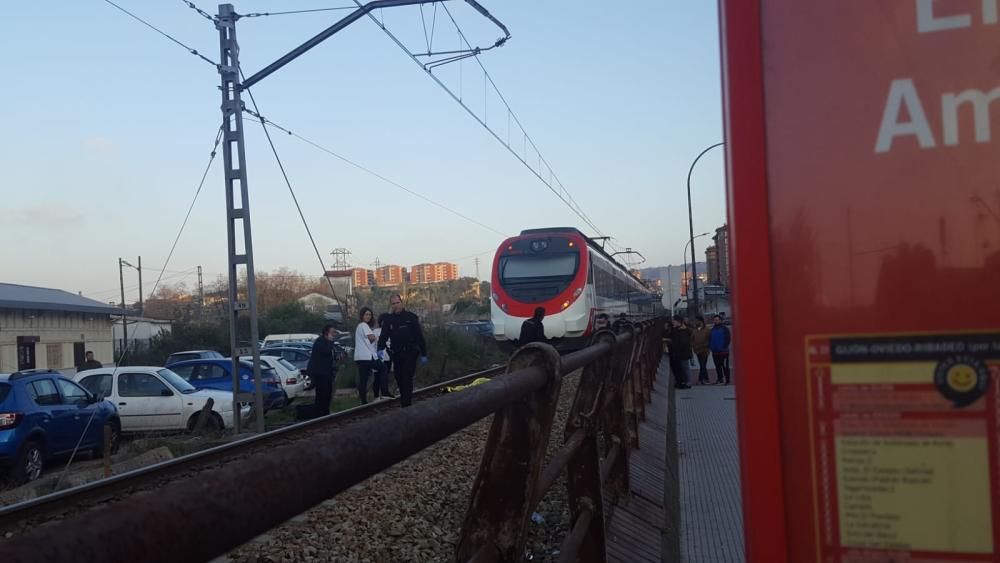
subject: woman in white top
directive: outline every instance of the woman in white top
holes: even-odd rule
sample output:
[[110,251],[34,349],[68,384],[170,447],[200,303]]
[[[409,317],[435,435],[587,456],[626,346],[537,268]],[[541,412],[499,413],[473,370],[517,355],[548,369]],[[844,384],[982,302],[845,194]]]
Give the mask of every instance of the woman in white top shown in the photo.
[[374,314],[370,308],[365,307],[360,310],[360,321],[356,327],[354,359],[358,369],[357,388],[361,404],[367,403],[367,388],[369,376],[375,371],[375,398],[379,398],[381,387],[379,380],[381,376],[381,371],[378,367],[377,341],[378,337],[374,332]]

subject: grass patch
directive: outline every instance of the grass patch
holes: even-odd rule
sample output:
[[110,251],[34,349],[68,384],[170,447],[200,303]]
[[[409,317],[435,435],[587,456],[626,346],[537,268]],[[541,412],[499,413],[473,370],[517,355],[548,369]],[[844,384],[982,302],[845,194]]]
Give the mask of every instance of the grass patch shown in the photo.
[[[313,397],[305,397],[301,399],[297,399],[293,405],[279,409],[275,409],[268,412],[265,417],[265,422],[268,427],[296,422],[296,407],[302,405],[307,405],[312,404]],[[331,401],[331,413],[343,411],[360,405],[360,399],[356,396],[335,396]]]

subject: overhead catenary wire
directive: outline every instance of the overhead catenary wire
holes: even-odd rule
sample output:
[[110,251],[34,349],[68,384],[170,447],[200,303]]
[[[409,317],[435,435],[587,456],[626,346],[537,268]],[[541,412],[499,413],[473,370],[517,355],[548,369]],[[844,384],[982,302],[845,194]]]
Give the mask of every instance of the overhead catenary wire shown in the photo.
[[[603,232],[594,223],[574,199],[552,170],[551,166],[545,161],[537,147],[524,128],[478,57],[478,53],[473,53],[480,67],[504,104],[509,114],[524,134],[525,145],[530,144],[538,156],[540,163],[544,163],[550,174],[550,179],[546,179],[542,174],[539,166],[537,171],[527,160],[527,155],[521,155],[497,133],[463,101],[461,95],[457,95],[437,76],[419,60],[418,56],[408,49],[402,41],[371,13],[367,16],[436,83],[457,103],[499,142],[534,175],[576,215],[599,235],[604,236]],[[475,51],[448,10],[446,5],[441,4],[458,31],[460,38],[468,49]],[[360,9],[362,3],[358,0],[353,0]],[[466,58],[461,56],[454,59],[458,60]],[[554,184],[558,185],[558,190]]]
[[116,3],[111,0],[102,0],[116,8],[166,38],[188,51],[191,54],[218,68],[219,64],[203,55],[195,49],[180,41],[171,35],[165,32]]
[[353,167],[418,198],[462,219],[492,232],[500,236],[507,236],[507,234],[495,228],[481,222],[430,198],[380,174],[344,156],[281,125],[253,110],[245,109],[247,113],[277,129],[310,145],[317,149],[330,155]]
[[[552,178],[547,182],[539,175],[539,179],[554,191],[551,185],[553,178],[572,203],[571,207],[578,215],[582,214],[582,219],[601,236],[605,236],[596,226],[575,200],[572,195],[564,186],[547,161],[541,154],[534,142],[527,133],[517,116],[511,108],[505,97],[483,64],[477,52],[475,58],[486,79],[497,94],[507,110],[509,115],[525,135],[526,140],[536,152],[541,162],[545,164]],[[472,49],[471,44],[454,18],[446,4],[442,4],[442,7],[456,29],[466,47]],[[496,138],[502,143],[501,138]]]

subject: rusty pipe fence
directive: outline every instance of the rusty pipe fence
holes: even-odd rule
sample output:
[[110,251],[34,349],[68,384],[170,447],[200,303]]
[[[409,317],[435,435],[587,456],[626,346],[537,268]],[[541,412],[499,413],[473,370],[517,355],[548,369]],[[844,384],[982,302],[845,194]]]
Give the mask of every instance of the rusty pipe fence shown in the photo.
[[[605,562],[604,488],[621,495],[629,492],[628,454],[638,446],[638,423],[643,419],[661,353],[662,322],[646,321],[617,336],[609,331],[598,332],[591,346],[561,357],[548,345],[529,345],[516,352],[506,374],[484,384],[353,424],[304,442],[293,442],[198,473],[186,481],[173,481],[152,492],[140,494],[39,527],[0,543],[0,561],[35,562],[165,562],[211,560],[481,419],[495,415],[481,466],[472,493],[455,558],[459,562],[517,561],[522,557],[530,513],[565,470],[573,527],[562,547],[560,561]],[[563,377],[583,367],[583,372],[559,450],[544,464]]]

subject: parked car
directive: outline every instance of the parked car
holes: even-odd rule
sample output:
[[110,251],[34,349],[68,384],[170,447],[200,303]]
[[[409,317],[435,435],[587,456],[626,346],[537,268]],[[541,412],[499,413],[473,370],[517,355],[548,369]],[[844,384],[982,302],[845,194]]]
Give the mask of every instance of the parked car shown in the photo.
[[195,350],[172,353],[167,359],[164,365],[168,367],[175,363],[182,361],[198,359],[212,359],[225,358],[222,354],[218,352],[209,350]]
[[116,451],[122,424],[114,405],[91,393],[54,370],[24,370],[8,375],[0,375],[0,461],[14,483],[19,484],[39,478],[45,466],[53,458],[70,454],[76,447],[80,451],[90,451],[97,455],[103,454],[104,444],[104,428],[109,426],[111,433],[111,451]]
[[[138,367],[130,366],[119,368],[103,368],[91,370],[77,374],[74,378],[79,384],[93,394],[103,396],[113,402],[117,407],[123,432],[162,431],[193,431],[209,398],[213,399],[211,415],[201,427],[208,432],[233,427],[232,393],[209,389],[197,389],[170,369],[157,367]],[[246,407],[243,416],[248,413],[250,407]]]
[[317,338],[317,334],[307,333],[295,333],[293,334],[274,334],[266,336],[263,340],[263,347],[280,345],[291,342],[312,342]]
[[[289,403],[301,395],[305,390],[306,381],[304,375],[292,364],[280,356],[266,355],[262,351],[261,360],[262,364],[275,370],[278,375],[279,381],[287,395]],[[252,356],[243,356],[239,359],[243,361],[252,361]]]
[[280,357],[294,366],[295,368],[305,372],[311,353],[311,345],[308,349],[294,346],[274,346],[264,348],[261,352],[262,355],[266,355]]
[[[169,369],[198,389],[213,389],[232,393],[233,389],[231,376],[232,360],[228,358],[218,358],[214,359],[205,359],[189,360],[172,364]],[[287,404],[287,397],[278,379],[278,375],[274,369],[261,365],[261,374],[263,385],[264,403],[263,408],[265,412],[271,409],[280,408]],[[239,376],[240,393],[254,393],[253,367],[250,362],[240,361]]]
[[261,350],[265,350],[279,348],[294,348],[312,351],[313,342],[309,342],[289,342],[276,344],[272,343],[261,348]]

